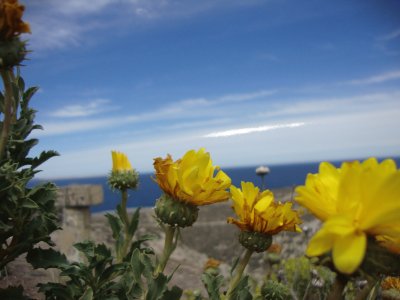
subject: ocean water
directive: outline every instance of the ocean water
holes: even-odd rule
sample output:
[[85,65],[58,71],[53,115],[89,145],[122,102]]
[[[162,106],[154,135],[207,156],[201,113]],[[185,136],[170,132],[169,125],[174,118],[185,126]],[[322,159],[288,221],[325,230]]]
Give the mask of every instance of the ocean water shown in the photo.
[[[270,170],[269,174],[265,176],[265,187],[270,189],[286,187],[304,184],[307,173],[316,173],[318,170],[319,162],[314,163],[293,164],[279,165],[273,165],[269,166]],[[139,178],[139,187],[134,191],[129,191],[128,207],[153,207],[156,200],[161,194],[161,191],[156,183],[152,179],[154,173],[142,173]],[[91,207],[91,212],[100,212],[115,209],[120,200],[120,194],[111,190],[107,184],[107,176],[101,177],[54,180],[52,181],[58,186],[66,186],[72,184],[98,184],[103,186],[104,196],[104,200],[102,204]],[[241,181],[252,181],[256,186],[261,186],[261,178],[255,174],[255,170],[257,166],[248,166],[250,167],[230,168],[225,168],[222,170],[230,176],[234,185],[239,186]],[[398,168],[400,165],[400,157],[395,158]],[[333,164],[340,167],[341,161],[334,161]]]

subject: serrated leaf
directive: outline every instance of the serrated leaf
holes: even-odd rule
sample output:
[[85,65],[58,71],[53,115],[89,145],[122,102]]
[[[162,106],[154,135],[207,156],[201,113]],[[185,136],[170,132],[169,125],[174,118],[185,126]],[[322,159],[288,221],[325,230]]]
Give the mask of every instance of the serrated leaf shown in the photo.
[[26,259],[35,269],[40,268],[45,268],[43,269],[52,268],[60,268],[68,266],[69,264],[65,255],[53,249],[48,249],[34,248],[29,251],[27,255]]
[[94,250],[95,246],[93,242],[91,241],[86,241],[82,242],[74,244],[74,246],[76,249],[84,254],[88,260],[91,260],[93,258],[94,254]]

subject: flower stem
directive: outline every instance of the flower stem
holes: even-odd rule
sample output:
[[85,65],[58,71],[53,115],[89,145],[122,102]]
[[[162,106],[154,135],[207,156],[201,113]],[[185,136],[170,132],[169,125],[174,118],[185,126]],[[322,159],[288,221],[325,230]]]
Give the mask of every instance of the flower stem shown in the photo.
[[168,261],[170,256],[174,250],[176,246],[176,243],[174,243],[174,239],[175,233],[176,228],[172,226],[168,225],[166,226],[165,227],[165,236],[164,247],[162,255],[155,272],[156,275],[164,271],[166,265]]
[[0,71],[4,86],[5,91],[4,96],[4,116],[2,130],[0,136],[0,160],[2,159],[8,139],[10,131],[10,127],[13,119],[14,103],[14,99],[13,95],[11,79],[10,75],[12,72],[12,70],[5,70],[1,69]]
[[121,205],[121,217],[123,222],[124,232],[124,239],[123,243],[122,248],[118,256],[118,261],[122,263],[123,259],[126,255],[132,239],[132,235],[129,232],[130,223],[129,220],[127,210],[127,202],[128,194],[126,188],[121,191],[122,198]]
[[233,292],[237,286],[241,279],[244,271],[253,253],[253,251],[249,249],[246,249],[246,251],[242,259],[237,267],[235,275],[232,279],[227,293],[227,299],[233,299],[232,296],[233,296]]

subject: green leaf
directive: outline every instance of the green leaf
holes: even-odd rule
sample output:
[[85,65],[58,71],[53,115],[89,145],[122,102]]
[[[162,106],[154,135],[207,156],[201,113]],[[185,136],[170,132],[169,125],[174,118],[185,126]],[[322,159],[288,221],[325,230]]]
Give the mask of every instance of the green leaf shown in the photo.
[[222,275],[214,275],[206,272],[202,274],[201,279],[205,286],[208,294],[211,300],[220,300],[220,292],[219,292],[222,285],[224,279]]
[[135,211],[132,215],[128,229],[128,232],[133,236],[136,231],[138,227],[140,215],[140,207],[135,210]]
[[232,299],[237,300],[252,300],[253,298],[249,290],[250,288],[248,282],[249,277],[247,276],[243,276],[245,277],[242,277],[235,289],[233,291],[232,295]]
[[88,260],[91,260],[93,258],[94,254],[95,245],[94,244],[92,241],[85,241],[83,242],[82,242],[74,244],[74,246],[76,249],[84,254]]
[[24,110],[26,110],[28,107],[29,102],[31,98],[39,89],[38,87],[30,87],[24,92],[23,96],[23,100],[21,104],[21,108]]
[[162,299],[162,297],[164,293],[167,289],[167,282],[168,282],[167,278],[164,274],[160,273],[158,276],[149,282],[148,291],[147,295],[146,296],[146,300],[157,300]]
[[85,293],[78,299],[81,300],[92,300],[93,298],[93,291],[91,287],[88,287],[85,291]]
[[114,215],[109,213],[108,212],[105,216],[107,217],[109,224],[112,230],[112,234],[113,238],[117,240],[119,238],[121,231],[122,227],[122,223],[121,220]]
[[45,268],[43,269],[52,268],[61,268],[69,265],[69,264],[65,255],[53,249],[48,249],[34,248],[29,251],[27,255],[26,259],[35,269],[40,268]]
[[22,207],[24,208],[35,209],[40,207],[32,200],[28,198],[25,198],[22,203],[21,206]]
[[140,255],[140,251],[137,249],[135,249],[131,255],[130,264],[132,271],[134,277],[136,282],[140,283],[142,274],[145,268],[144,264],[142,263]]
[[18,87],[20,91],[24,91],[25,89],[25,83],[22,77],[18,76]]
[[241,255],[240,255],[233,261],[232,266],[230,272],[231,278],[232,276],[234,271],[238,264],[240,260]]

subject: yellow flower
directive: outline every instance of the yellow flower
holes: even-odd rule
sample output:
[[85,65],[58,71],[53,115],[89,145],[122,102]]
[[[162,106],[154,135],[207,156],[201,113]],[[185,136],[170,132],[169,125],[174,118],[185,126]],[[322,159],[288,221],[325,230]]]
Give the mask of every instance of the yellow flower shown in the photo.
[[19,4],[17,0],[0,0],[0,40],[8,40],[22,33],[30,33],[30,29],[29,24],[22,21],[22,18],[25,7]]
[[333,261],[337,269],[343,273],[352,274],[363,261],[366,252],[367,242],[367,236],[382,236],[391,241],[399,241],[400,233],[400,173],[394,161],[389,159],[379,163],[374,157],[361,162],[357,161],[343,163],[340,169],[326,162],[320,163],[319,174],[308,174],[305,185],[295,189],[298,195],[296,198],[297,202],[309,209],[315,216],[325,222],[319,232],[311,239],[306,253],[310,256],[317,256],[332,250]]
[[[226,189],[230,186],[231,182],[230,178],[222,171],[217,167],[212,165],[210,154],[202,148],[199,151],[191,150],[186,153],[182,158],[174,162],[169,154],[165,159],[159,158],[154,158],[154,166],[156,171],[155,180],[164,192],[176,200],[197,206],[210,204],[228,200],[229,194]],[[219,170],[215,176],[214,177],[215,170]]]
[[112,189],[117,190],[125,191],[128,189],[134,189],[138,186],[139,180],[139,174],[132,167],[126,155],[123,153],[115,151],[112,151],[112,170],[108,178],[108,182]]
[[112,151],[112,171],[115,172],[123,172],[132,171],[133,168],[132,167],[129,161],[127,156],[123,153],[115,151]]
[[283,204],[274,202],[274,197],[272,192],[268,190],[262,192],[250,182],[241,182],[242,191],[234,186],[231,186],[231,197],[233,201],[233,208],[239,219],[228,218],[228,223],[232,223],[238,226],[243,231],[257,232],[272,235],[276,234],[283,230],[288,231],[301,231],[298,225],[301,221],[297,212],[292,209],[292,203],[288,202]]

